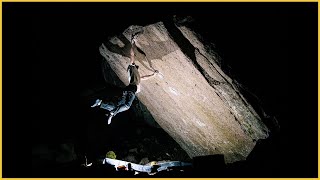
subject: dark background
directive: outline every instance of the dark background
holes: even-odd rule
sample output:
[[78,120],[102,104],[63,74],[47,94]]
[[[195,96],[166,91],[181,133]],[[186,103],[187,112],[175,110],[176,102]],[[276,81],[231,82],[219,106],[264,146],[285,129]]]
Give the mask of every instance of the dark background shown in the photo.
[[78,117],[83,115],[79,113],[80,103],[78,97],[79,92],[103,82],[101,74],[101,57],[97,48],[107,37],[121,32],[131,24],[146,25],[170,18],[174,15],[189,15],[195,18],[199,30],[207,40],[214,43],[225,67],[229,67],[231,75],[257,95],[268,112],[277,117],[282,130],[273,141],[271,150],[260,163],[264,164],[256,177],[317,177],[318,162],[317,149],[317,42],[317,3],[3,3],[3,156],[3,177],[30,177],[30,159],[28,159],[31,145],[45,141],[52,142],[71,136],[81,130],[81,125],[75,125]]

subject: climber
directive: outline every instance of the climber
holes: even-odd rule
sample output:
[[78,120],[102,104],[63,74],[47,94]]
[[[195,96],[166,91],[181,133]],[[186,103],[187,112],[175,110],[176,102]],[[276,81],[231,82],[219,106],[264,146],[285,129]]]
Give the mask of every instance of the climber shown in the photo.
[[97,99],[93,105],[90,107],[95,107],[99,106],[100,108],[105,109],[109,111],[109,114],[105,114],[108,116],[108,124],[111,124],[111,120],[115,115],[119,113],[127,110],[131,107],[132,103],[135,98],[135,94],[140,92],[140,81],[148,79],[154,76],[160,72],[156,71],[155,70],[153,74],[140,77],[138,70],[139,67],[135,64],[135,56],[133,48],[135,45],[135,35],[133,35],[131,39],[131,43],[132,45],[130,51],[130,63],[127,69],[129,84],[129,85],[124,88],[122,92],[122,97],[116,103],[112,102],[103,102],[103,100],[99,99]]

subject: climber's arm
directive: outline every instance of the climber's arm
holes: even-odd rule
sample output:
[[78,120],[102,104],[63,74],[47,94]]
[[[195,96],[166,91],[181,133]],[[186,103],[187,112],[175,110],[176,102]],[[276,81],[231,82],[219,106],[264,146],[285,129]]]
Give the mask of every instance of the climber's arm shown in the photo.
[[148,75],[146,75],[141,77],[141,80],[145,80],[150,79],[150,78],[155,76],[155,75],[159,73],[157,70],[152,74]]
[[133,49],[133,45],[130,50],[130,63],[132,64],[136,63],[133,61],[135,61],[134,57],[135,55]]

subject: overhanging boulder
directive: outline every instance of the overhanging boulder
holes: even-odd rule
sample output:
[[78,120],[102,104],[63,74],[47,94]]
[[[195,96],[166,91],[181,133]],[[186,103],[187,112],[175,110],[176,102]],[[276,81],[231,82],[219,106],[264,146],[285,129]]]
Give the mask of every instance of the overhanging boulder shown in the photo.
[[110,38],[101,45],[100,52],[104,59],[104,75],[107,82],[119,86],[123,86],[128,84],[126,69],[130,61],[129,54],[131,46],[130,41],[132,33],[143,31],[137,38],[137,47],[135,51],[137,62],[141,76],[152,74],[152,68],[159,70],[160,74],[151,79],[141,82],[141,92],[137,96],[141,105],[137,111],[145,114],[143,118],[150,122],[154,120],[187,152],[190,157],[218,154],[223,154],[227,163],[244,160],[252,150],[257,140],[267,138],[269,131],[257,113],[242,95],[233,80],[224,73],[220,66],[216,55],[210,46],[205,44],[197,33],[187,27],[173,22],[160,22],[143,27],[137,26],[130,26],[121,34]]

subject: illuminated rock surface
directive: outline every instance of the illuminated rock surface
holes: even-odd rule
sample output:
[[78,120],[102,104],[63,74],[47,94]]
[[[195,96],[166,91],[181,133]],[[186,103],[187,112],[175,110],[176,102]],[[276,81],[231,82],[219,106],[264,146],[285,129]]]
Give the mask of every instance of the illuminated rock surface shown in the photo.
[[[140,103],[131,107],[140,116],[150,123],[155,120],[191,157],[215,154],[223,154],[227,163],[244,160],[254,147],[257,140],[267,138],[269,130],[262,122],[260,117],[242,95],[237,87],[237,84],[220,69],[218,58],[210,46],[204,43],[199,35],[190,28],[179,23],[167,22],[159,22],[143,27],[133,26],[129,27],[121,34],[110,38],[104,41],[100,48],[100,52],[104,59],[104,65],[103,70],[106,82],[122,87],[128,84],[126,69],[129,63],[129,55],[131,34],[143,29],[143,33],[137,37],[137,45],[139,49],[135,49],[136,63],[139,67],[141,76],[152,74],[151,68],[159,70],[160,74],[141,83],[141,91],[137,96]],[[152,68],[144,56],[144,55],[151,61]]]

